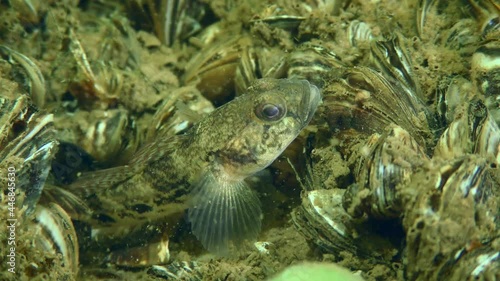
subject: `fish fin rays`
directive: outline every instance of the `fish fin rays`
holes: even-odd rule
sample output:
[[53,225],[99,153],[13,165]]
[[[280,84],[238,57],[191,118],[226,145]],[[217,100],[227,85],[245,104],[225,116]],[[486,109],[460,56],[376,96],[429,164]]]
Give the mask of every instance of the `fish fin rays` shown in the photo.
[[260,201],[256,195],[244,181],[230,183],[223,181],[219,181],[211,171],[202,176],[200,180],[194,185],[192,193],[192,203],[188,213],[188,218],[191,224],[193,234],[198,238],[206,249],[217,254],[228,254],[230,245],[237,245],[246,240],[255,240],[259,233],[261,228],[261,214]]

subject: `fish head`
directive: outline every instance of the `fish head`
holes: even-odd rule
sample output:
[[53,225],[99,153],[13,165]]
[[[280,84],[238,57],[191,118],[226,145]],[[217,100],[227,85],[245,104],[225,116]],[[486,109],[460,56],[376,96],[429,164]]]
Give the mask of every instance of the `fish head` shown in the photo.
[[273,162],[298,135],[303,128],[310,122],[321,100],[320,92],[317,87],[304,80],[263,78],[258,80],[248,88],[247,93],[231,102],[233,107],[238,108],[240,118],[239,125],[234,127],[234,134],[220,153],[225,172],[236,179],[246,177],[265,168]]

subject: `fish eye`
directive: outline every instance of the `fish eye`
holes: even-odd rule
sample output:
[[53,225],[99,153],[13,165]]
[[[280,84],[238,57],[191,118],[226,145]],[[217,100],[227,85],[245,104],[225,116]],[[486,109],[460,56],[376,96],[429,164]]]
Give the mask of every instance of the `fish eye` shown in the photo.
[[265,121],[275,121],[279,120],[284,116],[286,112],[285,108],[281,104],[269,103],[262,103],[257,106],[255,110],[255,113],[258,118]]

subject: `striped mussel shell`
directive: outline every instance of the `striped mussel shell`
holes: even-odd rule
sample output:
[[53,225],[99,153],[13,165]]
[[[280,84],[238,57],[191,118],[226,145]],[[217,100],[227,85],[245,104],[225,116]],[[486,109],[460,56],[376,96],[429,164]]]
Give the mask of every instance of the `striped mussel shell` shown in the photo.
[[480,100],[476,98],[469,103],[465,105],[463,110],[457,117],[448,127],[441,136],[438,141],[434,151],[434,157],[438,157],[446,159],[451,159],[468,154],[477,154],[489,159],[493,163],[500,164],[500,129],[484,103]]
[[[335,189],[320,189],[304,191],[302,195],[302,204],[292,212],[292,221],[298,231],[311,243],[319,247],[323,252],[336,254],[342,251],[346,251],[357,255],[369,257],[376,257],[377,259],[390,260],[390,257],[386,255],[394,250],[394,246],[388,239],[373,231],[374,226],[368,221],[360,220],[355,219],[346,212],[342,205],[345,189],[333,188]],[[378,241],[378,243],[366,243],[374,240]]]
[[305,79],[320,88],[324,86],[329,73],[337,69],[346,67],[346,65],[339,56],[329,49],[320,45],[308,42],[301,45],[289,54],[283,57],[283,60],[272,69],[265,74],[274,78],[288,78]]
[[[46,192],[46,183],[58,146],[53,127],[53,115],[37,111],[26,95],[20,95],[16,97],[6,95],[0,98],[0,166],[3,170],[12,172],[15,185],[14,196],[9,196],[9,202],[15,202],[14,207],[8,211],[2,209],[2,213],[9,214],[8,219],[16,219],[16,251],[19,256],[16,272],[17,276],[25,276],[43,278],[52,278],[56,275],[61,278],[75,279],[78,271],[79,257],[77,237],[70,217],[58,204],[51,202],[42,204],[40,199]],[[2,192],[0,199],[2,206],[7,206],[7,199]],[[29,265],[22,262],[21,256],[29,257]],[[45,254],[40,257],[32,258],[41,252]]]
[[167,137],[175,135],[185,131],[195,123],[201,119],[204,115],[209,113],[215,109],[212,103],[203,96],[201,94],[195,86],[186,86],[173,90],[169,96],[165,97],[152,118],[152,121],[148,127],[146,134],[146,142],[152,141],[157,136]]
[[462,19],[457,22],[449,29],[445,30],[441,38],[441,44],[447,48],[451,50],[455,50],[463,56],[469,57],[474,51],[480,39],[480,37],[473,26],[474,26],[474,19]]
[[245,93],[247,88],[256,80],[264,77],[281,78],[287,78],[281,71],[285,61],[286,52],[280,48],[264,46],[260,46],[254,41],[252,45],[246,46],[242,51],[240,61],[236,69],[235,79],[236,95],[240,95]]
[[363,44],[369,44],[374,38],[370,25],[362,21],[356,20],[352,20],[349,24],[347,35],[349,42],[351,46],[355,47],[359,46]]
[[[15,225],[15,229],[10,228],[9,232],[5,231],[0,240],[6,247],[1,249],[6,255],[9,250],[15,249],[15,273],[7,272],[6,266],[4,266],[3,280],[76,280],[79,269],[79,252],[77,236],[71,219],[68,215],[58,204],[52,203],[43,205],[38,203],[31,216],[26,216],[24,211],[19,204],[14,211],[7,207],[10,200],[3,196],[3,191],[0,199],[2,213],[0,217],[6,221],[9,226]],[[10,258],[4,259],[6,263]],[[12,218],[11,212],[15,213]],[[11,233],[15,233],[13,237]],[[11,243],[15,240],[15,244]]]
[[370,137],[362,148],[355,172],[356,183],[350,186],[344,196],[343,204],[348,213],[355,217],[359,217],[365,213],[378,218],[388,218],[399,217],[403,209],[398,190],[398,185],[407,183],[415,170],[429,160],[423,149],[410,134],[399,126],[391,126],[381,135],[375,134]]
[[427,24],[429,16],[435,13],[438,5],[437,5],[439,1],[433,0],[419,0],[419,6],[416,10],[416,22],[417,32],[419,36],[420,37],[424,37],[426,33],[427,28],[430,28]]
[[484,97],[486,107],[487,107],[497,124],[500,124],[500,39],[496,38],[497,39],[488,40],[481,45],[475,52],[472,57],[471,66],[471,75],[472,81],[479,91]]
[[[346,210],[343,205],[347,193],[346,189],[329,187],[324,184],[323,180],[315,171],[316,167],[310,160],[312,151],[305,150],[306,160],[306,166],[304,175],[300,181],[303,189],[301,195],[302,201],[301,205],[293,210],[291,214],[293,223],[297,230],[310,242],[326,253],[338,253],[342,251],[347,251],[354,254],[368,257],[389,258],[384,255],[394,249],[394,247],[387,239],[372,231],[374,226],[367,220],[356,218],[350,214]],[[374,240],[380,241],[376,245],[365,242]]]
[[477,25],[483,37],[488,37],[493,34],[497,33],[500,27],[500,5],[498,1],[492,0],[486,0],[482,1],[474,0],[467,0],[468,5],[469,9],[468,9],[477,21]]
[[333,132],[352,128],[369,136],[374,133],[382,134],[389,125],[394,124],[407,131],[421,146],[426,147],[433,142],[433,137],[428,120],[434,120],[423,102],[415,95],[407,90],[401,83],[367,67],[355,67],[341,70],[335,77],[335,81],[326,86],[323,90],[324,115],[328,124]]
[[[89,154],[96,160],[102,163],[106,163],[124,161],[135,151],[139,144],[140,140],[135,121],[126,109],[110,109],[108,110],[98,110],[90,111],[79,110],[73,113],[64,113],[60,114],[55,117],[55,125],[60,141],[71,143],[80,147]],[[72,124],[62,121],[68,118],[73,118],[86,121]],[[66,127],[70,125],[75,127]]]
[[34,61],[30,58],[19,52],[4,45],[0,45],[0,57],[5,57],[6,60],[15,67],[18,66],[23,69],[26,77],[27,90],[31,98],[31,100],[38,108],[43,108],[46,102],[46,86],[45,79],[40,69]]
[[441,127],[445,127],[455,120],[455,115],[462,105],[473,99],[474,95],[473,86],[469,80],[461,76],[457,75],[456,76],[446,77],[442,79],[436,91],[436,110],[438,122]]
[[241,59],[236,71],[236,88],[237,94],[243,93],[245,89],[249,87],[250,83],[256,79],[264,77],[283,78],[304,79],[320,88],[325,85],[326,78],[330,72],[334,69],[346,67],[346,63],[342,62],[341,58],[332,51],[325,47],[314,43],[307,42],[300,45],[295,49],[289,53],[285,52],[278,48],[272,48],[249,46],[242,52]]
[[220,36],[217,40],[203,47],[198,54],[191,58],[187,64],[183,79],[185,85],[192,83],[195,84],[201,93],[208,99],[218,105],[223,103],[230,99],[235,91],[235,80],[236,70],[239,64],[243,51],[250,47],[252,42],[248,36],[224,37]]
[[406,233],[407,248],[406,252],[407,260],[405,270],[406,280],[497,280],[493,277],[500,275],[500,260],[498,256],[498,241],[500,208],[498,201],[500,186],[498,165],[492,165],[483,157],[476,155],[467,155],[451,159],[445,159],[435,158],[419,171],[413,174],[411,183],[406,186],[402,194],[404,209],[403,223]]
[[171,46],[179,42],[188,38],[197,32],[202,28],[200,22],[201,18],[205,15],[205,7],[199,1],[177,0],[167,0],[163,1],[129,1],[125,3],[127,9],[127,13],[131,14],[133,18],[137,18],[138,24],[145,25],[149,23],[160,41],[167,46]]
[[36,210],[32,228],[35,234],[33,240],[34,247],[43,253],[48,257],[52,256],[61,258],[61,264],[63,268],[67,269],[67,275],[75,279],[78,273],[79,261],[79,247],[76,232],[70,217],[58,204],[50,203],[45,206],[39,205]]
[[354,224],[351,216],[346,212],[342,206],[342,201],[344,190],[336,189],[321,189],[308,191],[302,195],[302,205],[292,212],[292,220],[297,229],[303,234],[306,239],[328,251],[335,252],[346,250],[354,253],[359,250],[354,242],[355,232]]
[[414,99],[421,98],[420,93],[419,84],[413,72],[413,67],[410,54],[408,50],[404,44],[406,39],[402,34],[395,32],[386,40],[373,40],[371,44],[371,61],[375,68],[380,70],[384,75],[386,77],[391,78],[400,82],[400,86],[405,90],[407,95],[414,96]]

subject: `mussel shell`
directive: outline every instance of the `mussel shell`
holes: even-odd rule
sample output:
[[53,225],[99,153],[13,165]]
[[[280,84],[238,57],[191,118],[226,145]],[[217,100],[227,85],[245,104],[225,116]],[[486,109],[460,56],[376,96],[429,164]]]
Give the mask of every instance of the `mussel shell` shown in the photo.
[[35,215],[35,228],[38,235],[35,236],[35,243],[40,249],[44,253],[48,252],[54,254],[60,254],[62,258],[64,267],[76,277],[79,267],[79,247],[76,232],[70,217],[60,206],[54,203],[51,203],[46,206],[38,206]]
[[273,28],[278,28],[290,31],[295,31],[299,26],[306,18],[302,16],[286,15],[273,15],[275,16],[270,16],[263,18],[252,20],[251,23],[262,22],[268,25]]
[[417,8],[416,15],[416,22],[417,32],[420,37],[424,37],[426,29],[428,28],[427,21],[428,16],[432,13],[435,13],[437,9],[437,5],[439,1],[431,0],[419,0],[419,7]]
[[474,93],[471,82],[462,76],[453,76],[442,79],[436,91],[436,110],[439,124],[444,127],[446,126],[455,120],[455,115],[460,107],[462,105],[470,101],[473,97]]
[[130,267],[145,267],[147,266],[164,264],[168,262],[170,258],[170,254],[168,246],[169,245],[168,240],[162,240],[158,242],[148,242],[143,245],[135,247],[122,249],[113,251],[105,258],[105,263],[110,263],[121,266]]
[[371,48],[372,61],[376,68],[381,70],[385,77],[390,77],[400,82],[402,87],[409,92],[406,94],[422,98],[421,96],[419,84],[413,72],[413,67],[410,55],[404,43],[405,39],[403,35],[396,32],[387,40],[380,40],[372,41]]
[[500,40],[497,39],[491,40],[484,43],[477,49],[472,57],[471,70],[471,77],[474,84],[482,95],[484,95],[485,103],[496,122],[500,125]]
[[29,58],[23,54],[16,51],[4,45],[0,45],[0,55],[4,55],[9,58],[9,62],[19,64],[24,70],[26,74],[29,87],[29,91],[32,102],[39,108],[43,108],[46,102],[46,86],[45,79],[39,67]]
[[202,118],[204,114],[207,114],[214,110],[212,103],[203,96],[201,94],[194,86],[186,86],[174,90],[165,98],[156,111],[148,128],[146,134],[146,143],[154,140],[155,137],[170,137],[185,131]]
[[292,212],[292,220],[295,226],[302,235],[310,242],[316,245],[324,252],[335,254],[344,251],[352,253],[358,256],[371,257],[375,257],[378,259],[391,259],[394,247],[387,237],[383,237],[374,231],[377,227],[368,221],[356,221],[346,212],[342,206],[342,200],[345,190],[341,189],[319,189],[302,193],[302,205]]
[[477,154],[490,159],[494,163],[500,163],[500,130],[497,124],[482,101],[478,99],[474,99],[468,103],[463,111],[449,126],[440,137],[434,151],[434,157],[439,157],[447,159],[451,159],[468,154]]
[[[490,241],[498,236],[499,227],[498,220],[500,210],[497,200],[499,194],[498,168],[491,167],[488,161],[482,157],[474,155],[467,156],[445,161],[436,158],[424,169],[413,175],[412,182],[404,191],[403,201],[405,208],[403,223],[407,234],[407,262],[405,270],[408,280],[450,280],[449,275],[452,270],[465,272],[462,278],[476,279],[470,277],[478,266],[478,262],[472,263],[466,262],[461,266],[468,266],[460,268],[462,262],[475,255],[476,250],[482,252],[484,242],[476,241]],[[468,245],[468,250],[464,252],[463,248]]]
[[334,189],[330,190],[313,190],[305,193],[302,197],[303,198],[302,205],[292,213],[292,220],[299,231],[304,235],[306,239],[311,241],[315,244],[330,251],[338,251],[347,250],[351,252],[356,252],[357,248],[354,242],[354,236],[355,234],[352,219],[343,209],[342,204],[343,190]]
[[[55,122],[58,135],[61,141],[72,143],[80,147],[98,161],[107,164],[112,163],[116,164],[127,160],[136,149],[141,141],[134,119],[128,111],[123,109],[112,109],[108,110],[96,110],[90,111],[79,110],[74,113],[64,113],[57,116]],[[76,123],[63,122],[68,118],[76,118],[83,121]]]
[[384,76],[372,69],[364,67],[354,67],[340,72],[334,82],[325,87],[323,93],[324,113],[326,120],[332,131],[343,130],[351,128],[369,135],[373,133],[383,133],[390,124],[398,125],[405,130],[424,147],[433,142],[433,135],[429,127],[428,119],[433,119],[425,105],[419,98],[411,94],[398,82]]
[[0,162],[7,161],[11,161],[16,158],[21,160],[19,166],[12,166],[16,172],[16,187],[23,191],[26,196],[24,200],[23,205],[27,207],[26,214],[32,214],[39,199],[50,170],[50,164],[57,151],[58,142],[56,141],[53,126],[53,115],[37,113],[33,106],[28,103],[26,96],[21,96],[16,99],[12,100],[1,98],[0,119],[4,121],[1,131],[0,141],[2,141],[0,149]]
[[[359,158],[358,165],[355,175],[357,184],[348,188],[343,204],[350,214],[354,216],[359,216],[366,213],[379,218],[391,218],[401,216],[403,208],[398,192],[397,186],[408,182],[414,170],[421,166],[428,158],[424,151],[411,135],[400,127],[396,126],[390,128],[380,137],[377,133],[367,140],[367,144],[361,149],[369,151],[368,153]],[[368,192],[362,192],[363,189]]]
[[180,262],[176,261],[165,266],[153,265],[147,272],[148,274],[157,278],[160,278],[168,280],[178,280],[182,279],[196,281],[204,279],[202,275],[198,269],[201,265],[194,261],[189,262],[185,261]]
[[477,42],[479,41],[479,37],[476,32],[475,28],[472,28],[474,19],[462,19],[456,23],[448,30],[443,34],[442,44],[449,49],[458,51],[462,56],[470,56],[474,51],[477,46]]
[[235,93],[235,83],[234,81],[237,67],[240,62],[240,58],[243,50],[251,45],[251,39],[245,36],[237,36],[239,37],[222,38],[209,45],[204,48],[195,56],[190,60],[186,66],[186,71],[183,78],[185,84],[196,83],[197,87],[205,97],[217,105],[227,102],[230,97]]
[[348,34],[347,32],[348,39],[351,45],[355,47],[364,44],[370,43],[374,37],[372,33],[371,28],[367,23],[361,21],[355,20],[354,20],[350,22],[348,29]]
[[293,52],[286,58],[287,77],[290,78],[304,79],[321,88],[326,84],[326,80],[327,74],[336,69],[345,67],[347,65],[342,62],[341,58],[332,51],[322,46],[309,43],[303,44]]

